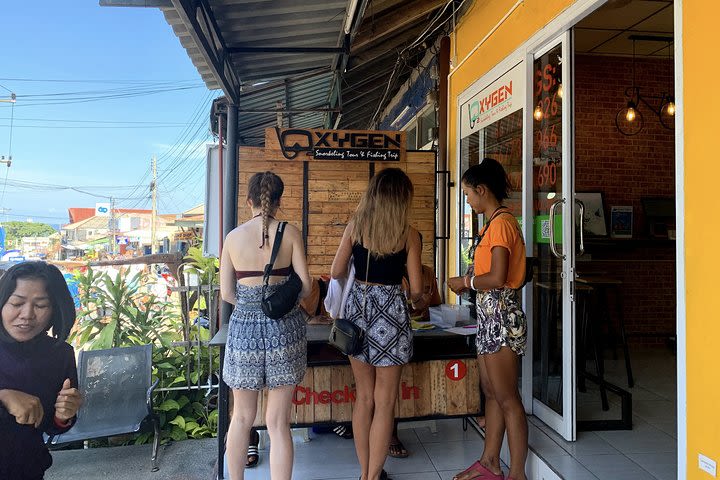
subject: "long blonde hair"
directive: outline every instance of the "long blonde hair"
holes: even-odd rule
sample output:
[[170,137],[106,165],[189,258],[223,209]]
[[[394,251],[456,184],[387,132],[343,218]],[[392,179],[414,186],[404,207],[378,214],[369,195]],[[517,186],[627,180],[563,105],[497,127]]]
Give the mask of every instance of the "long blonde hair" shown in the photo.
[[409,218],[414,190],[411,180],[403,171],[397,168],[388,168],[380,171],[371,179],[367,189],[360,201],[355,214],[351,235],[352,243],[360,243],[370,252],[377,256],[384,256],[395,252],[400,243],[405,237],[409,228]]

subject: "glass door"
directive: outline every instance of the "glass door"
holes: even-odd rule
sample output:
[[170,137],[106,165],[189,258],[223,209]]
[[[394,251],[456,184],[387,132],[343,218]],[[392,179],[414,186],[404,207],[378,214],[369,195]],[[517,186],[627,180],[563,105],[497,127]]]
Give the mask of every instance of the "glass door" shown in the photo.
[[526,204],[533,219],[531,232],[526,232],[526,237],[532,236],[532,254],[537,260],[536,274],[531,288],[526,294],[526,300],[533,306],[529,311],[531,352],[523,370],[532,372],[532,413],[568,440],[575,440],[575,387],[574,306],[573,289],[575,250],[569,247],[575,245],[573,222],[573,166],[571,110],[572,81],[570,31],[557,41],[535,54],[532,60],[532,92],[528,91],[526,96],[533,101],[526,121],[533,126],[526,129],[529,160],[526,164],[526,173],[529,181],[526,190]]

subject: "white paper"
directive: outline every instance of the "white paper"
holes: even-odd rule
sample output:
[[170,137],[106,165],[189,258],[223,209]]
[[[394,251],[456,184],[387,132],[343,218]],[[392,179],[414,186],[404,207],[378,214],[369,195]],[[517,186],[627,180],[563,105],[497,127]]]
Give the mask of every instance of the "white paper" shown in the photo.
[[446,332],[467,336],[475,334],[477,330],[477,328],[474,324],[473,326],[467,327],[454,327],[445,329]]

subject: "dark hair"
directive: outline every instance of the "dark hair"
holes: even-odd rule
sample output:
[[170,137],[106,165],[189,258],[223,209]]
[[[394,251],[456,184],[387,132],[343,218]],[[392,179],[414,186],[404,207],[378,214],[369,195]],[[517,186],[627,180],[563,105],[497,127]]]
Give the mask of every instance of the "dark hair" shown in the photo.
[[[52,308],[51,318],[47,329],[52,328],[53,336],[62,341],[66,340],[75,321],[76,315],[75,306],[65,280],[59,269],[53,265],[40,261],[30,261],[14,265],[7,270],[0,280],[0,309],[4,307],[10,296],[15,292],[18,280],[40,280],[44,282],[47,295],[49,296]],[[0,340],[8,342],[14,341],[0,321]]]
[[268,219],[278,207],[280,199],[284,191],[284,184],[280,177],[271,171],[255,173],[250,179],[248,185],[248,193],[247,198],[251,200],[254,208],[261,208],[262,218],[262,241],[260,248],[264,246],[266,241],[269,237],[268,232]]
[[491,191],[499,202],[509,197],[508,193],[511,188],[507,175],[502,165],[497,161],[491,158],[484,158],[479,164],[471,166],[464,173],[461,181],[467,185],[474,188],[481,184],[487,187]]

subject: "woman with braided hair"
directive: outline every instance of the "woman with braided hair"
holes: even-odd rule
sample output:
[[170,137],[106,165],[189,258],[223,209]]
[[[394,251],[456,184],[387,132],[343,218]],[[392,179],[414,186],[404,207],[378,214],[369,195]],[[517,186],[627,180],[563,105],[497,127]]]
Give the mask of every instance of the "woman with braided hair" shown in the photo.
[[[228,332],[223,375],[223,380],[232,388],[234,405],[227,440],[227,455],[230,477],[234,480],[243,480],[247,452],[252,426],[255,418],[258,394],[263,389],[268,388],[268,406],[265,420],[272,444],[270,455],[270,471],[273,480],[291,480],[293,464],[293,447],[290,430],[290,411],[292,395],[295,385],[303,379],[306,368],[306,323],[298,305],[281,318],[273,320],[264,314],[261,305],[264,266],[269,263],[279,223],[274,217],[279,208],[284,188],[281,178],[269,171],[252,175],[248,187],[247,204],[252,213],[252,218],[231,231],[225,239],[220,266],[220,287],[223,300],[234,305]],[[268,293],[281,289],[293,270],[302,280],[302,290],[298,298],[306,297],[311,289],[311,281],[307,267],[302,236],[297,227],[287,224],[285,228],[279,250],[270,276]]]

